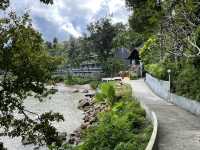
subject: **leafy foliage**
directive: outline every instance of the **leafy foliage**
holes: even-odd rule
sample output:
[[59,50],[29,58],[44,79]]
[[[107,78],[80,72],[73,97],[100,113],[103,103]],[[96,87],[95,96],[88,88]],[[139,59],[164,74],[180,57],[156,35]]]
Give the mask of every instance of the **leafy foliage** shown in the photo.
[[155,77],[159,78],[160,79],[165,79],[167,75],[167,71],[163,65],[161,64],[149,64],[145,66],[145,70],[149,73]]
[[130,30],[126,31],[123,31],[118,33],[117,35],[113,40],[113,47],[118,48],[122,48],[120,47],[131,49],[135,47],[136,47],[140,46],[143,42],[144,39],[142,35],[136,32],[132,31],[128,31]]
[[94,50],[95,50],[95,54],[97,54],[98,61],[104,63],[102,62],[106,62],[108,59],[108,58],[112,57],[113,52],[112,51],[112,42],[117,33],[117,31],[121,29],[122,28],[116,25],[117,26],[115,26],[111,24],[111,20],[108,18],[103,18],[93,23],[88,26],[88,30],[90,33],[90,38],[89,38],[92,42]]
[[97,81],[93,78],[86,77],[88,78],[80,77],[78,77],[70,75],[68,75],[65,80],[65,84],[68,85],[80,85],[89,84],[94,81],[94,82]]
[[92,149],[92,150],[96,149],[97,150],[117,150],[122,149],[129,150],[133,149],[137,150],[141,150],[145,149],[146,145],[147,144],[151,134],[152,128],[151,126],[147,125],[146,119],[145,118],[145,114],[144,110],[141,109],[139,104],[131,98],[126,98],[124,97],[118,102],[113,105],[112,109],[108,112],[101,113],[98,118],[98,124],[88,130],[85,135],[84,139],[84,143],[80,145],[77,149],[84,150]]
[[126,68],[125,64],[122,60],[115,58],[110,58],[110,59],[103,63],[103,68],[104,74],[108,76],[113,76],[111,77],[116,76],[117,76],[119,72],[125,70]]
[[[51,75],[55,70],[57,65],[60,64],[60,59],[53,57],[49,56],[47,52],[43,46],[43,41],[41,35],[32,28],[28,13],[21,17],[17,17],[15,13],[10,13],[8,18],[4,18],[0,20],[0,69],[2,73],[2,77],[0,85],[0,125],[4,130],[5,133],[12,137],[21,136],[26,138],[36,144],[50,144],[54,142],[58,145],[57,136],[57,130],[52,126],[52,122],[56,121],[60,121],[64,120],[63,116],[57,113],[48,112],[44,114],[37,114],[26,109],[23,104],[23,100],[29,96],[33,96],[41,101],[43,97],[45,97],[51,93],[51,90],[47,89],[45,85],[51,79]],[[35,116],[34,119],[30,117],[29,118],[30,114]]]
[[126,0],[127,6],[132,9],[134,10],[134,11],[133,15],[129,18],[129,23],[133,30],[137,31],[136,32],[144,34],[146,38],[154,33],[159,29],[159,23],[163,16],[162,8],[161,5],[154,0]]
[[199,46],[199,36],[200,18],[199,14],[200,10],[200,5],[199,1],[195,0],[173,0],[175,1],[167,0],[163,1],[145,0],[137,1],[139,0],[126,0],[127,6],[135,11],[134,12],[129,20],[131,26],[134,31],[144,35],[146,41],[140,51],[140,55],[145,65],[145,69],[150,73],[155,76],[161,79],[167,79],[167,74],[166,70],[171,68],[172,72],[171,74],[172,78],[172,87],[173,91],[181,95],[199,100],[198,88],[199,79],[197,76],[200,67],[199,64],[200,49]]
[[190,98],[195,100],[200,101],[200,82],[199,71],[193,67],[189,65],[187,65],[181,72],[177,77],[177,80],[173,82],[177,82],[175,84],[175,89],[177,94],[180,95]]
[[103,101],[109,104],[109,105],[113,105],[115,103],[116,97],[115,90],[112,84],[110,83],[105,83],[101,84],[99,88],[101,90],[99,91],[101,92],[97,93],[96,98],[97,101]]

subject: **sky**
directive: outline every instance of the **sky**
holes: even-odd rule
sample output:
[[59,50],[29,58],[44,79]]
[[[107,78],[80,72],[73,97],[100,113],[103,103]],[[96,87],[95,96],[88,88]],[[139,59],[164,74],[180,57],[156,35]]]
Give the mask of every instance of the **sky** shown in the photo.
[[30,12],[33,23],[34,28],[43,34],[44,39],[50,41],[55,37],[56,37],[61,41],[67,40],[71,35],[76,38],[82,36],[86,31],[88,24],[94,21],[106,16],[112,15],[112,23],[123,22],[125,25],[128,21],[128,17],[131,12],[126,8],[125,4],[125,0],[54,0],[54,5],[46,5],[39,2],[39,0],[10,0],[10,9],[15,10],[18,14],[22,14],[28,11]]

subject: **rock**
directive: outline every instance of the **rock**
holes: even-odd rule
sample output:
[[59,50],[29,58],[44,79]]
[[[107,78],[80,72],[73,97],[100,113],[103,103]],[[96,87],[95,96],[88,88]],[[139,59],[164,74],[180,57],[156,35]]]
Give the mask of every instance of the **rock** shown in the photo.
[[63,141],[66,140],[67,136],[67,133],[65,132],[59,132],[58,135],[59,139]]
[[81,129],[87,129],[89,125],[89,123],[87,121],[85,124],[84,122],[81,126]]
[[[89,106],[84,106],[83,109],[84,112],[88,112],[86,111],[90,110],[91,107]],[[89,105],[90,105],[90,104],[89,103]]]
[[22,137],[22,140],[21,141],[23,145],[28,145],[33,143],[33,141],[32,141],[26,137]]
[[71,92],[74,93],[78,93],[80,91],[77,89],[75,89]]
[[91,124],[95,122],[96,122],[96,117],[91,117],[90,122],[89,120],[90,124]]
[[82,99],[84,100],[80,100],[78,107],[80,109],[81,109],[87,106],[90,106],[90,103],[88,99]]
[[8,134],[4,133],[0,133],[0,138],[2,136],[6,136]]
[[40,148],[39,147],[35,147],[35,148],[32,149],[34,150],[39,150]]
[[71,138],[70,138],[68,142],[70,144],[74,144],[76,139],[75,138],[75,137]]
[[95,96],[95,93],[89,93],[84,96],[86,97],[90,97],[91,98]]
[[90,118],[88,115],[86,115],[83,120],[85,121],[83,122],[89,122]]
[[90,91],[86,89],[85,89],[80,92],[82,93],[88,93]]
[[0,142],[0,150],[7,150],[7,148],[4,148],[3,142]]

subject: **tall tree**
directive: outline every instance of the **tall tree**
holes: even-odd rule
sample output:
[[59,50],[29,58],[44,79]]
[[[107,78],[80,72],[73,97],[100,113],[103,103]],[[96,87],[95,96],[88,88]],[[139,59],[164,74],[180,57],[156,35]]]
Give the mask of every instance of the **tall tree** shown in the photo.
[[53,40],[53,48],[56,48],[58,43],[58,39],[55,37]]
[[[47,144],[58,143],[57,134],[56,128],[52,126],[52,121],[59,121],[64,120],[63,116],[57,113],[49,112],[42,114],[38,114],[26,109],[23,102],[27,97],[31,95],[41,101],[43,97],[48,95],[52,92],[45,85],[51,78],[51,74],[55,71],[56,67],[60,62],[57,58],[49,56],[43,45],[43,41],[40,33],[36,32],[31,26],[31,22],[28,15],[26,14],[21,17],[17,17],[15,13],[10,13],[8,18],[0,19],[0,69],[3,73],[0,85],[0,125],[6,134],[13,137],[20,136],[29,140],[37,144]],[[35,116],[34,118],[30,117],[30,114]]]
[[69,41],[68,49],[67,50],[68,58],[68,62],[71,66],[76,67],[80,65],[80,52],[79,39],[74,39],[76,38],[71,37]]
[[106,62],[108,58],[112,56],[112,42],[117,33],[117,28],[113,25],[112,24],[110,19],[108,18],[103,18],[93,23],[88,26],[88,30],[90,33],[90,40],[92,41],[94,50],[98,57],[98,60],[101,62]]

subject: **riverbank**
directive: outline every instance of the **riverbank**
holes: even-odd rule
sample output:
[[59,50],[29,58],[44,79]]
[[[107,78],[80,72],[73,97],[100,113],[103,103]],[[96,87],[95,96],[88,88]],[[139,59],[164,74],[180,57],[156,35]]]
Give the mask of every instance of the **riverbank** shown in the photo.
[[[86,150],[93,149],[100,150],[104,149],[113,150],[113,149],[120,150],[144,150],[149,142],[152,132],[152,126],[150,121],[146,118],[146,114],[144,110],[136,100],[136,99],[132,97],[131,86],[115,82],[111,82],[107,83],[102,83],[99,87],[100,93],[96,93],[95,99],[91,99],[84,101],[79,102],[84,105],[80,108],[86,112],[84,119],[84,126],[81,126],[78,132],[76,131],[72,136],[72,141],[69,141],[69,145],[65,145],[62,149],[71,150]],[[65,146],[69,148],[64,148]]]

